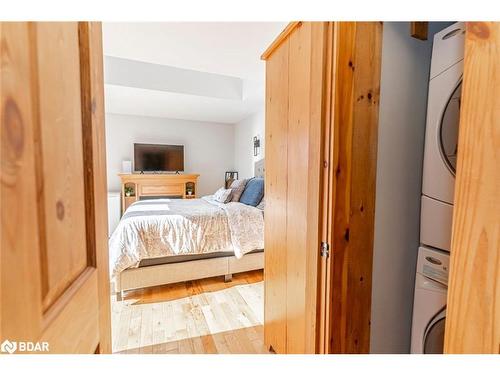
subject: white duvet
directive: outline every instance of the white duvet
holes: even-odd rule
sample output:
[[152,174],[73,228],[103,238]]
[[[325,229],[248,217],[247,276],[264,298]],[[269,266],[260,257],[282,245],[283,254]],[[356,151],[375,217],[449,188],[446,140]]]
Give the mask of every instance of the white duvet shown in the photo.
[[179,255],[201,254],[214,252],[233,251],[236,257],[240,258],[245,254],[254,250],[264,248],[264,231],[263,212],[257,208],[236,202],[232,202],[225,204],[219,203],[207,196],[200,199],[160,199],[140,201],[133,204],[127,209],[109,241],[110,261],[110,273],[112,278],[125,269],[131,267],[137,267],[142,259]]

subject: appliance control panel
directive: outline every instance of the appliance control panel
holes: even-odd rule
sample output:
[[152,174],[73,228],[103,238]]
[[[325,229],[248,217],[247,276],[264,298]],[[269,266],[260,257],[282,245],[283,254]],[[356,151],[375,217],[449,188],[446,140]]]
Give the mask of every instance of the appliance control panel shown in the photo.
[[424,276],[448,286],[449,260],[449,253],[440,250],[421,247],[420,246],[419,250],[417,266],[417,271]]

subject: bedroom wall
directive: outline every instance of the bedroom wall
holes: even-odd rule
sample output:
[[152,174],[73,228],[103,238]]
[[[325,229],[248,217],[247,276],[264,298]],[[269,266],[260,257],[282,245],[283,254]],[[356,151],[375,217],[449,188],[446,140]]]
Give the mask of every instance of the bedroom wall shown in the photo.
[[133,143],[183,144],[185,148],[185,173],[200,173],[198,191],[199,195],[213,194],[219,187],[223,186],[225,171],[234,170],[234,125],[161,118],[112,114],[107,113],[106,118],[107,171],[108,185],[108,191],[120,191],[120,181],[117,174],[121,172],[122,160],[133,160]]
[[[234,164],[235,170],[239,172],[239,178],[249,178],[254,176],[254,163],[259,160],[265,157],[265,110],[263,109],[249,116],[236,124],[235,125],[234,139],[235,151]],[[260,137],[260,143],[261,145],[258,157],[253,155],[253,137],[257,135]]]
[[446,27],[450,23],[429,23],[429,37],[426,42],[410,37],[410,26],[408,22],[384,22],[382,54],[381,89],[376,197],[371,329],[371,353],[408,353],[410,349],[411,328],[416,260],[419,243],[420,203],[427,97],[433,34]]

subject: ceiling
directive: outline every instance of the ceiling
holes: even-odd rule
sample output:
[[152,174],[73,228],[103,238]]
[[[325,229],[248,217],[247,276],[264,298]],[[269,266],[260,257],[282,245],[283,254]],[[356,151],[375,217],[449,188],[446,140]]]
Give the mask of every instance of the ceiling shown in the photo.
[[[169,22],[165,23],[103,23],[103,45],[105,57],[105,84],[106,112],[135,115],[174,118],[189,120],[228,123],[236,123],[264,106],[264,91],[265,63],[259,59],[262,53],[287,24],[282,22],[196,22]],[[239,94],[234,97],[223,89],[229,87]],[[109,59],[116,56],[121,59]]]

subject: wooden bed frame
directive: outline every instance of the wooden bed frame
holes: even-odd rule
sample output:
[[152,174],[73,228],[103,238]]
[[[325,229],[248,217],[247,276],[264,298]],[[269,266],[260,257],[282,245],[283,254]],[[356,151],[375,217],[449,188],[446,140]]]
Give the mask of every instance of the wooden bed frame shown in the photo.
[[[127,269],[121,272],[116,278],[115,284],[111,286],[111,290],[117,294],[117,301],[123,300],[123,291],[181,282],[219,276],[224,276],[227,283],[232,280],[232,274],[254,270],[264,269],[264,251],[248,253],[238,260],[235,256],[227,256],[185,261],[176,263],[160,264]],[[254,163],[254,176],[263,178],[265,173],[265,161],[262,159]]]

